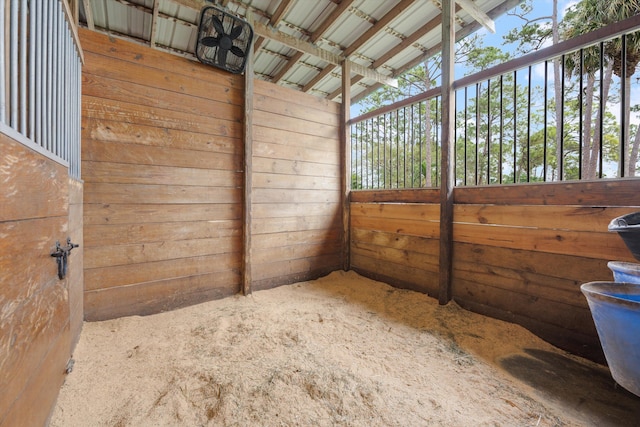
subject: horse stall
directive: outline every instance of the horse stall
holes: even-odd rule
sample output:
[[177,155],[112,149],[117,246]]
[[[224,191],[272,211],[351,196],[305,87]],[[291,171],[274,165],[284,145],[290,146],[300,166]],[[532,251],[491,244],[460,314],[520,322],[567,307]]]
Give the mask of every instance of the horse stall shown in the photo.
[[[638,425],[640,398],[614,382],[581,284],[612,279],[608,261],[636,262],[623,240],[607,228],[612,219],[640,209],[640,184],[621,153],[619,174],[571,175],[517,178],[493,177],[471,161],[458,162],[460,133],[455,119],[464,110],[455,93],[475,87],[478,105],[481,85],[535,66],[638,31],[640,19],[636,16],[477,74],[454,80],[453,42],[481,28],[519,4],[519,0],[432,1],[422,0],[225,0],[214,3],[202,0],[6,0],[0,4],[0,42],[0,180],[0,426],[300,425]],[[399,75],[441,51],[443,59],[441,87],[352,118],[351,105],[384,85],[394,85]],[[418,130],[412,114],[433,105],[434,180],[408,178],[410,168],[379,154],[401,150],[398,141],[418,131],[386,136],[387,123]]]

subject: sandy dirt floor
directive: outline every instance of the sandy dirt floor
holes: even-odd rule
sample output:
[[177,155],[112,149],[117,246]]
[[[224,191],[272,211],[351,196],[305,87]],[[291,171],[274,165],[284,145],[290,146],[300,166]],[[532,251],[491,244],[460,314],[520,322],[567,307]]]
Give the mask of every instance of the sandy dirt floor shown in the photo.
[[453,303],[440,307],[434,299],[419,293],[399,290],[350,272],[335,272],[321,279],[254,293],[248,297],[238,296],[147,317],[131,317],[85,324],[74,356],[75,366],[62,389],[51,422],[52,427],[123,426],[596,426],[638,425],[640,418],[640,399],[615,385],[606,368],[566,354],[537,338],[523,328],[463,310]]

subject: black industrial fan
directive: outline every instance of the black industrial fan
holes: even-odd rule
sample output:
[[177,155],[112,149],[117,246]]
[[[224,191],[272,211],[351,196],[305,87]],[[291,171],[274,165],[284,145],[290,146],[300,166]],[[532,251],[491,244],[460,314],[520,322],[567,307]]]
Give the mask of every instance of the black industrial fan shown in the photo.
[[247,57],[253,37],[253,31],[249,23],[214,6],[205,6],[201,11],[196,48],[196,56],[201,62],[238,74],[243,72],[246,64]]

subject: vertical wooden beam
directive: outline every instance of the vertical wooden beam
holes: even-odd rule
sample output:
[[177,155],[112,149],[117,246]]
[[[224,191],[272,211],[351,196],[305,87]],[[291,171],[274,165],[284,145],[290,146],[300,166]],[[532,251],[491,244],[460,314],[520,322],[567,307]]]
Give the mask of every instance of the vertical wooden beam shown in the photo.
[[244,180],[243,233],[243,254],[242,277],[242,293],[245,295],[251,294],[252,290],[252,221],[252,170],[253,148],[253,114],[254,82],[254,68],[252,50],[254,46],[250,46],[250,50],[247,54],[247,60],[245,68],[245,89],[244,130]]
[[340,139],[342,168],[342,188],[343,192],[342,196],[343,236],[342,254],[343,258],[343,269],[346,271],[350,269],[350,201],[351,179],[351,158],[350,135],[350,122],[351,77],[351,62],[345,59],[342,64],[342,92],[341,119],[342,130]]
[[455,5],[454,0],[443,0],[442,5],[442,136],[442,144],[441,159],[442,171],[440,197],[441,210],[440,215],[440,240],[439,263],[439,304],[447,304],[452,299],[452,285],[453,227],[453,190],[455,182],[454,171],[455,156],[454,143],[455,117],[455,94],[453,90],[455,49]]
[[82,0],[83,2],[85,13],[86,20],[88,29],[94,31],[95,29],[94,21],[93,17],[93,13],[90,0]]
[[159,10],[159,6],[160,0],[154,0],[153,6],[152,21],[152,26],[150,38],[150,47],[155,49],[156,45],[156,41],[158,28]]

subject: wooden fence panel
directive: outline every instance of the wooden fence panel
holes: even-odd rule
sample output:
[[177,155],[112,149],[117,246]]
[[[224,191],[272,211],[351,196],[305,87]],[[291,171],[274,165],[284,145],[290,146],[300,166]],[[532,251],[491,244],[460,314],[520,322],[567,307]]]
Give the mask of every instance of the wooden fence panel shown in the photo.
[[149,314],[235,293],[240,289],[242,194],[242,157],[243,83],[241,78],[180,58],[82,29],[81,34],[85,51],[86,64],[83,75],[83,162],[85,226],[85,318],[95,320],[134,314]]

